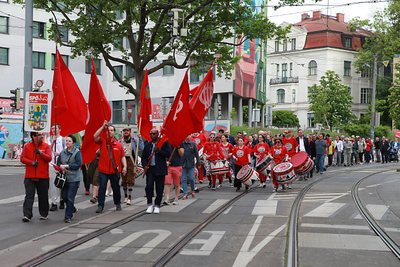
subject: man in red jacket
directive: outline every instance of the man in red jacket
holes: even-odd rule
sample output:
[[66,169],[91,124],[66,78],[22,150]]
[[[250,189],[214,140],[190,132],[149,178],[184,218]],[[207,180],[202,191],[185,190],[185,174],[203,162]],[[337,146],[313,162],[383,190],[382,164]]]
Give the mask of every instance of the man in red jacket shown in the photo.
[[22,220],[24,222],[30,222],[32,217],[32,211],[35,195],[35,190],[37,191],[40,217],[40,220],[46,220],[49,212],[48,192],[49,186],[49,163],[52,158],[51,148],[47,143],[43,142],[43,133],[31,132],[30,134],[32,141],[26,144],[22,152],[20,160],[25,166],[25,177],[24,181],[25,189],[25,199],[23,205],[23,212],[24,216]]

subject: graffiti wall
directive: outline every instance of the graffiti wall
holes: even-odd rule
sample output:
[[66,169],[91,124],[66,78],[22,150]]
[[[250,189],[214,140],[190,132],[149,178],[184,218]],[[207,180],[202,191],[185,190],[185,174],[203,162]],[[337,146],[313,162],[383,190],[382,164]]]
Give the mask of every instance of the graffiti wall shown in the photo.
[[20,123],[4,123],[0,121],[0,158],[10,159],[11,158],[21,152],[21,145],[20,145],[22,138],[22,124]]

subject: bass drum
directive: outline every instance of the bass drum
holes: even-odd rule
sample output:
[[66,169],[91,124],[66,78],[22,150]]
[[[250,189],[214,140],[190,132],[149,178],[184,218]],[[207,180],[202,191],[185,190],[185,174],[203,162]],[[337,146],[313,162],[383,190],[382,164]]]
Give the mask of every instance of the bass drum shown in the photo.
[[255,170],[260,174],[264,174],[262,175],[268,176],[269,171],[271,170],[270,168],[272,161],[272,160],[269,156],[265,157],[258,162],[257,162]]
[[257,180],[258,178],[258,173],[252,168],[248,165],[244,165],[239,171],[236,178],[242,182],[244,184],[251,187],[252,183],[253,185],[252,180]]
[[306,152],[301,151],[301,152],[296,153],[290,160],[291,164],[292,163],[294,170],[297,175],[305,175],[309,173],[314,167],[314,163],[311,159]]
[[278,184],[282,185],[290,183],[294,181],[296,177],[296,175],[294,171],[292,163],[288,162],[282,162],[274,167],[273,169],[273,173],[275,176],[276,180]]

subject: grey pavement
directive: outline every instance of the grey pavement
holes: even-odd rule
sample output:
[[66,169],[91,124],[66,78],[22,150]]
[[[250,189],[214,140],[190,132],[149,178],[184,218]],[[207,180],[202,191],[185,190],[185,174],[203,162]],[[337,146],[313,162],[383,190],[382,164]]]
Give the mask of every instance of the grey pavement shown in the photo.
[[20,161],[19,159],[0,159],[0,167],[22,167],[24,166]]

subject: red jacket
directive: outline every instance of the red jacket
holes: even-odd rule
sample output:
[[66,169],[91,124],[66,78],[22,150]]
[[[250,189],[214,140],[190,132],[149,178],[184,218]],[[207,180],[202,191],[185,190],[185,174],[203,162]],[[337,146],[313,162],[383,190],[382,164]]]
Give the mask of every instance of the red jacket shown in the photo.
[[[49,163],[52,159],[52,155],[50,146],[44,142],[37,147],[33,142],[28,142],[24,147],[20,159],[21,162],[26,165],[25,172],[25,178],[44,179],[49,179]],[[36,146],[42,153],[40,155],[35,153]],[[38,163],[37,167],[33,166],[33,163],[37,159]]]
[[203,153],[207,156],[207,160],[212,161],[214,161],[220,159],[222,160],[225,159],[225,156],[222,150],[220,143],[214,141],[212,142],[208,142],[204,144],[204,146]]

